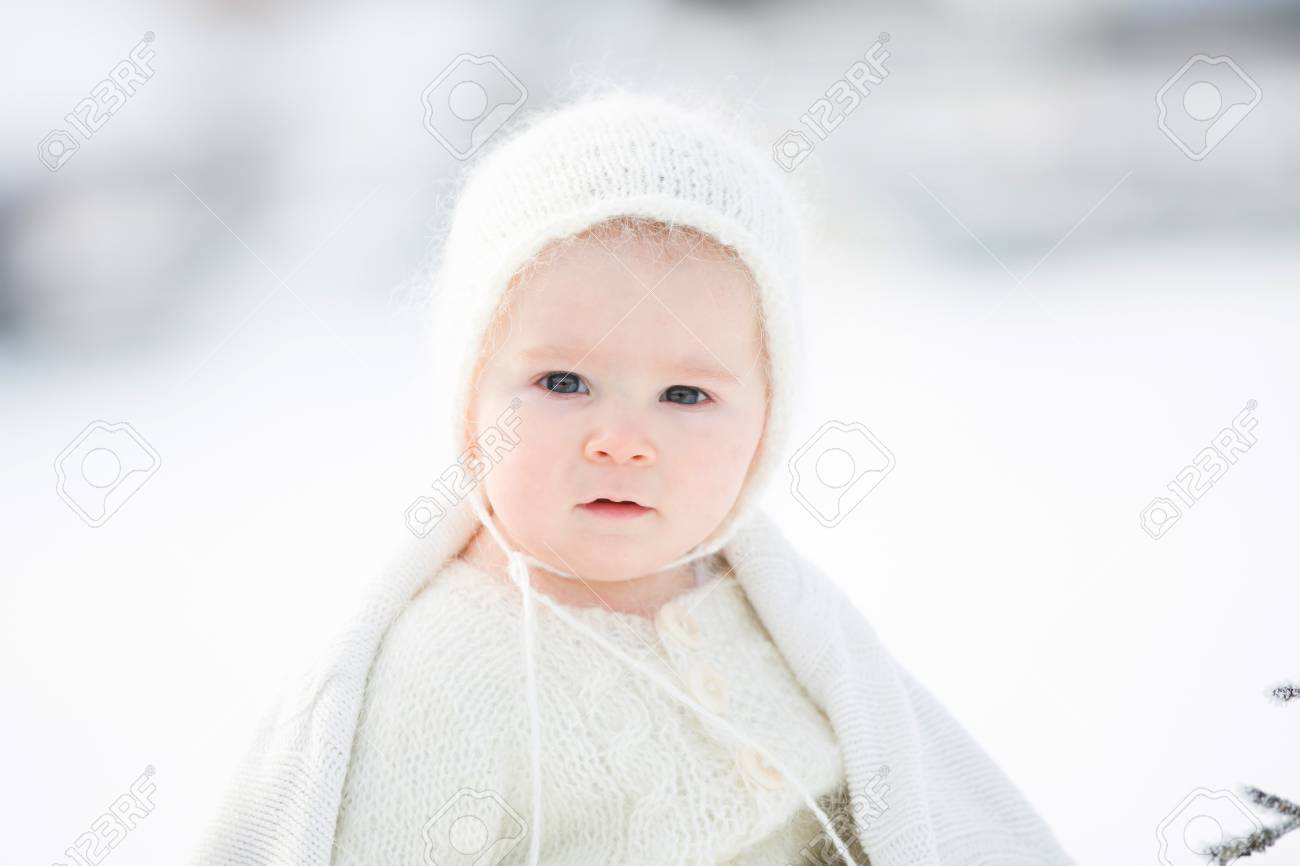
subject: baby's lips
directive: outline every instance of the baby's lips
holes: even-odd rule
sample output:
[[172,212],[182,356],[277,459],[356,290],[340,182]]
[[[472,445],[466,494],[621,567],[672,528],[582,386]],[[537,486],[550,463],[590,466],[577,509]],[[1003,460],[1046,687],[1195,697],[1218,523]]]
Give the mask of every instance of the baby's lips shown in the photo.
[[632,499],[623,499],[612,497],[602,497],[593,498],[579,505],[587,505],[601,501],[626,504],[632,504],[640,506],[644,508],[651,508],[648,505],[640,501]]

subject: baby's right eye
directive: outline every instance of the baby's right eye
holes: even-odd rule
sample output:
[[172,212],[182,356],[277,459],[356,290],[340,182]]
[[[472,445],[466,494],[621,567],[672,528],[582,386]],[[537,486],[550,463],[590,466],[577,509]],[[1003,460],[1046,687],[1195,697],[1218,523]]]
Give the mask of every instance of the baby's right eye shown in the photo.
[[[568,383],[582,384],[582,380],[577,374],[569,372],[551,372],[542,377],[538,384],[550,392],[563,394],[582,393],[568,390]],[[557,384],[551,384],[552,380],[557,380]]]

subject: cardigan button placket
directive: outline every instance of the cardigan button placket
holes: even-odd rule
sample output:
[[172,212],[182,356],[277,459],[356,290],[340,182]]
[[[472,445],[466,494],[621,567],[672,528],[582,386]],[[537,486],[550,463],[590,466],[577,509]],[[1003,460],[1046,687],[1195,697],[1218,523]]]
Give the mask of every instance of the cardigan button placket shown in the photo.
[[702,642],[702,635],[698,621],[676,601],[669,601],[659,607],[656,617],[656,624],[661,634],[670,640],[692,649],[699,648]]
[[727,712],[728,704],[728,692],[726,684],[722,676],[714,666],[706,661],[701,660],[694,665],[690,672],[690,683],[692,692],[698,701],[707,709],[720,716]]
[[784,776],[779,770],[767,764],[762,756],[754,746],[747,744],[741,748],[738,757],[738,761],[743,771],[748,777],[761,786],[770,790],[779,790],[785,783]]

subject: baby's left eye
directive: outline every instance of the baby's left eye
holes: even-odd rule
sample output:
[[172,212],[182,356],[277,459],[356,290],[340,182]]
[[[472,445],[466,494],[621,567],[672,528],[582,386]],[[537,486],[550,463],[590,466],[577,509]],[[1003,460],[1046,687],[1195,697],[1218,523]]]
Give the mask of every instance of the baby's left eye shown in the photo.
[[[543,387],[551,393],[570,394],[583,392],[569,390],[570,385],[579,386],[583,385],[582,379],[575,373],[564,371],[557,371],[546,374],[540,381]],[[556,379],[557,384],[547,384]]]
[[[674,402],[672,398],[675,396],[687,398],[684,405],[697,405],[702,399],[706,400],[709,398],[701,390],[692,386],[679,386],[672,386],[664,392],[667,397],[669,402]],[[695,399],[691,399],[694,395]]]

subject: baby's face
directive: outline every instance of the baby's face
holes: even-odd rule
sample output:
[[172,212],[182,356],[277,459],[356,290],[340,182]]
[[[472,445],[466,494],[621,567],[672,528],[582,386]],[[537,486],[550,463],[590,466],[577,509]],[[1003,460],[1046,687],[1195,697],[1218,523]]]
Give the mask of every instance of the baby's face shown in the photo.
[[[476,437],[518,398],[518,444],[493,464],[483,483],[501,529],[518,549],[587,580],[618,581],[647,576],[707,538],[733,508],[763,433],[767,404],[767,379],[757,303],[749,273],[704,240],[688,255],[695,239],[666,255],[654,241],[583,236],[527,273],[504,321],[488,335],[477,394],[471,398]],[[583,506],[599,497],[634,501],[650,509],[634,517],[607,516]]]

